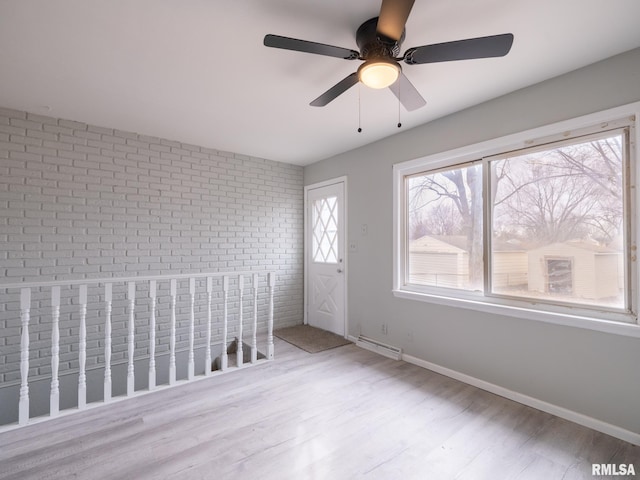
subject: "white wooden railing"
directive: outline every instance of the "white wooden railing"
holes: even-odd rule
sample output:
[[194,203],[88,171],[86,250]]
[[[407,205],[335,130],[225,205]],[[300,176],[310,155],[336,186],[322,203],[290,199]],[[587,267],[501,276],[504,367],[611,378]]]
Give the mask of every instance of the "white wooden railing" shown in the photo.
[[[135,365],[136,293],[138,285],[147,285],[149,298],[148,391],[163,387],[169,387],[212,375],[212,326],[216,323],[221,329],[220,371],[227,371],[230,367],[227,351],[229,343],[229,295],[234,282],[235,308],[237,322],[235,336],[237,346],[235,368],[243,367],[244,303],[252,304],[252,315],[248,323],[251,329],[250,346],[250,364],[274,358],[273,333],[273,311],[275,276],[274,272],[250,271],[229,273],[211,272],[206,273],[56,281],[46,282],[28,282],[0,285],[0,295],[19,292],[20,344],[20,385],[18,403],[18,426],[23,426],[35,421],[30,416],[30,380],[29,375],[30,341],[29,336],[33,290],[48,292],[50,297],[51,339],[49,418],[60,416],[60,323],[61,287],[70,287],[73,300],[77,300],[79,319],[77,345],[78,375],[76,412],[87,408],[87,320],[88,288],[99,289],[104,299],[102,310],[104,317],[104,392],[102,402],[91,402],[105,404],[115,401],[112,390],[112,352],[114,286],[125,286],[128,318],[126,332],[127,349],[126,398],[145,392],[135,389]],[[156,357],[158,285],[167,286],[170,299],[168,306],[169,352],[168,383],[157,386]],[[188,351],[186,379],[177,380],[176,345],[178,293],[179,282],[188,279]],[[195,310],[196,296],[206,294],[206,321],[204,373],[196,376],[195,339],[196,315]],[[259,352],[257,340],[259,309],[259,295],[267,296],[262,309],[266,317],[266,345],[264,352]],[[221,318],[215,318],[212,310],[215,280],[218,285],[222,311]],[[206,284],[206,291],[196,291],[196,280]],[[246,279],[252,296],[245,298]]]

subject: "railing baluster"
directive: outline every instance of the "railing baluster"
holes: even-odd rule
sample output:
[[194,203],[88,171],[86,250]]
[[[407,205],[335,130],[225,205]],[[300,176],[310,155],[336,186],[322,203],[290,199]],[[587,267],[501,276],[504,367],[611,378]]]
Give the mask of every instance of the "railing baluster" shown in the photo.
[[57,416],[59,412],[59,326],[60,304],[60,286],[52,286],[51,291],[52,321],[52,330],[51,367],[52,373],[50,395],[50,416]]
[[210,375],[212,372],[211,343],[212,312],[212,301],[213,281],[213,277],[207,277],[207,329],[206,342],[205,365],[205,375]]
[[131,281],[128,285],[129,315],[128,336],[128,357],[127,380],[127,396],[133,395],[135,390],[135,374],[134,361],[135,341],[134,337],[135,333],[135,314],[134,310],[135,308],[135,295],[136,287],[135,282]]
[[244,276],[240,274],[238,278],[239,298],[239,317],[238,334],[236,354],[236,363],[237,367],[243,367],[243,306],[244,284]]
[[268,360],[272,360],[274,357],[273,330],[274,299],[275,273],[268,273],[269,299],[268,323],[267,340],[267,352],[266,356]]
[[176,308],[177,286],[177,280],[173,278],[170,282],[171,310],[170,337],[170,348],[169,371],[169,384],[172,385],[176,383],[176,359],[175,355],[176,335]]
[[150,358],[149,361],[149,381],[148,379],[149,390],[153,390],[156,385],[156,370],[155,351],[156,331],[155,333],[156,325],[156,280],[150,280],[149,285],[149,293],[151,301],[150,326],[149,353]]
[[107,402],[111,400],[112,392],[111,364],[112,337],[112,327],[111,323],[112,307],[112,283],[105,283],[105,308],[106,312],[105,317],[105,360],[104,383],[104,402]]
[[229,277],[225,275],[223,278],[223,322],[222,343],[222,347],[220,367],[221,370],[226,370],[228,365],[227,344],[228,310],[228,297],[229,281]]
[[21,384],[19,396],[19,425],[26,425],[29,420],[29,388],[28,381],[29,359],[29,333],[28,329],[30,317],[31,288],[21,288],[20,301],[21,325],[22,329],[21,334],[21,353],[20,358]]
[[258,308],[258,274],[253,274],[253,280],[252,284],[253,292],[253,324],[252,335],[251,358],[251,362],[254,363],[257,361],[257,330]]
[[192,380],[195,375],[194,346],[194,337],[195,315],[195,278],[190,278],[189,281],[190,303],[190,311],[189,334],[189,341],[188,364],[188,380]]
[[87,285],[80,285],[79,292],[80,314],[79,345],[79,365],[78,388],[78,408],[83,410],[86,406],[86,323],[87,301]]

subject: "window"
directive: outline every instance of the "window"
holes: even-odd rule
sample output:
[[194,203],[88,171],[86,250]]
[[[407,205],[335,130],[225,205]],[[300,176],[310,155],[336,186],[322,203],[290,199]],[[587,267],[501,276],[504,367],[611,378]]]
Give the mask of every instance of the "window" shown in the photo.
[[628,253],[624,247],[628,224],[625,220],[625,173],[628,163],[626,148],[628,128],[575,138],[493,157],[486,163],[490,179],[492,195],[490,200],[491,234],[491,293],[533,299],[544,302],[591,305],[614,310],[629,311],[624,267]]
[[553,258],[549,259],[545,258],[544,264],[546,268],[545,275],[545,292],[551,295],[566,295],[571,296],[573,293],[573,278],[572,259],[559,259]]
[[407,234],[408,244],[408,283],[441,287],[448,287],[469,290],[481,290],[483,283],[483,224],[481,203],[482,199],[482,175],[481,164],[462,166],[414,175],[407,178],[408,228]]
[[331,196],[314,200],[312,207],[312,257],[314,262],[325,263],[337,263],[338,221],[337,200],[337,196]]
[[[594,114],[591,126],[584,126],[586,118],[472,146],[395,166],[394,287],[397,296],[455,304],[457,300],[507,308],[589,319],[636,323],[635,212],[631,210],[635,171],[632,158],[636,141],[635,117],[618,114],[618,120],[597,121]],[[530,136],[545,132],[533,141]]]

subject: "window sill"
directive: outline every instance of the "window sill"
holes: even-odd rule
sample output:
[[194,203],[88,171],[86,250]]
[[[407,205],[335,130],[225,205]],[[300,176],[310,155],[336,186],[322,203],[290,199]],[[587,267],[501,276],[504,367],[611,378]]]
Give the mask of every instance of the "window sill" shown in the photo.
[[640,338],[640,326],[636,323],[626,323],[589,317],[537,310],[529,308],[492,302],[482,299],[465,299],[435,294],[395,289],[393,293],[394,297],[460,308],[508,316],[554,324],[597,331],[612,334]]

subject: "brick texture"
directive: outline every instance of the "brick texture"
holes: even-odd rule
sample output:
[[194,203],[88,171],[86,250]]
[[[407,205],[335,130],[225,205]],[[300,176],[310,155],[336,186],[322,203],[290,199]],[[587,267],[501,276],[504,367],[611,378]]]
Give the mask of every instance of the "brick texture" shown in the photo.
[[[303,322],[303,171],[301,167],[100,127],[0,108],[0,273],[3,283],[110,277],[141,276],[255,269],[277,272],[274,315],[277,327]],[[0,382],[5,385],[19,381],[20,327],[18,292],[0,291]],[[51,322],[49,292],[32,291],[30,377],[42,377],[50,373]],[[77,368],[78,305],[77,292],[63,286],[60,322],[60,372]],[[87,369],[104,361],[104,298],[99,287],[90,287],[87,320]],[[113,363],[126,361],[126,325],[128,318],[124,284],[114,287],[113,321]],[[149,320],[148,284],[138,284],[136,304],[136,358],[148,354]],[[168,351],[168,282],[158,284],[157,354]],[[188,342],[188,305],[187,282],[180,282],[177,349],[185,349]],[[196,346],[202,346],[206,329],[206,288],[200,280],[196,302]],[[264,287],[260,287],[260,329],[265,329],[267,299]],[[213,302],[217,320],[221,307],[221,288],[217,284]],[[232,291],[230,311],[237,321],[238,297]],[[219,340],[219,323],[214,323],[214,338]],[[250,298],[244,302],[245,313],[251,309]]]

